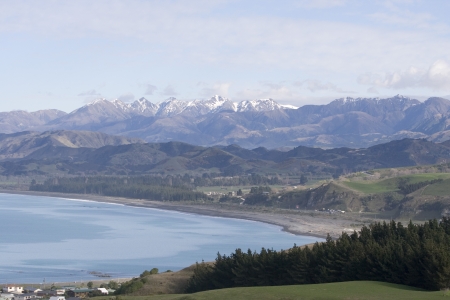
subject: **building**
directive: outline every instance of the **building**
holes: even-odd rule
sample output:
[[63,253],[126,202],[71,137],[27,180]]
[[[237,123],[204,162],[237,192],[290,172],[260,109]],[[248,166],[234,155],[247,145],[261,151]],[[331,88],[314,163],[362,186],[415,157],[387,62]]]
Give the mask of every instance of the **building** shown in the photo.
[[25,291],[28,293],[39,293],[37,292],[42,291],[42,289],[38,288],[31,287],[27,287],[26,289],[25,287]]
[[63,296],[53,296],[48,299],[50,300],[65,300],[65,297]]
[[2,291],[4,292],[2,293],[11,293],[18,294],[23,293],[23,287],[20,286],[10,285],[9,286],[3,287]]
[[42,291],[38,291],[36,294],[41,297],[47,297],[58,296],[58,294],[56,290],[40,290]]
[[23,294],[17,294],[14,296],[14,300],[33,300],[42,298],[41,296],[37,296],[37,294],[33,293],[27,293]]
[[108,290],[104,288],[98,288],[96,289],[102,293],[102,294],[107,295],[109,294]]
[[96,289],[92,289],[84,288],[85,289],[80,289],[68,290],[66,294],[67,294],[67,296],[71,297],[86,298],[89,294],[91,292],[96,291]]

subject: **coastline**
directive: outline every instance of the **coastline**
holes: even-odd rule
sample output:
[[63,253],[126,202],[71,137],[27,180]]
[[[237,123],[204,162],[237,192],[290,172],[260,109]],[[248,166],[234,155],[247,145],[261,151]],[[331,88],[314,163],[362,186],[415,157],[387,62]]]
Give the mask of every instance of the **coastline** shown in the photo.
[[99,202],[157,209],[209,216],[240,219],[261,222],[282,227],[282,231],[296,235],[311,236],[321,238],[325,238],[329,233],[331,237],[336,238],[344,232],[352,232],[359,229],[366,220],[356,219],[348,215],[331,215],[310,211],[291,210],[231,205],[215,204],[190,204],[166,202],[105,196],[86,194],[76,194],[28,191],[8,190],[0,190],[0,193],[51,197],[69,199],[85,200]]

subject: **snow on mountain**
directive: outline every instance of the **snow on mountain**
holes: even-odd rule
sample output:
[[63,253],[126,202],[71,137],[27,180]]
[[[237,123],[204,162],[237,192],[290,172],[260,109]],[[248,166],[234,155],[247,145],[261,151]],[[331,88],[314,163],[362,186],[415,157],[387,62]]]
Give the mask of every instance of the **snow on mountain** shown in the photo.
[[329,104],[335,103],[336,104],[347,105],[360,102],[365,102],[363,101],[377,103],[382,102],[386,103],[387,102],[391,102],[395,101],[397,103],[406,103],[414,100],[409,97],[401,95],[397,94],[399,95],[397,95],[393,97],[384,99],[380,99],[379,97],[373,98],[365,98],[357,97],[359,98],[346,97],[340,98],[333,101]]
[[111,102],[115,107],[124,111],[125,112],[127,112],[130,108],[130,104],[127,104],[121,101],[121,100],[116,99],[112,101]]
[[227,98],[216,95],[206,100],[200,100],[184,101],[171,97],[162,102],[155,104],[144,98],[141,98],[131,103],[126,103],[118,99],[110,101],[103,98],[94,100],[94,101],[71,113],[74,113],[84,108],[93,107],[99,108],[113,107],[119,111],[131,115],[157,116],[162,117],[172,116],[183,113],[198,115],[202,115],[224,111],[244,112],[251,111],[267,111],[281,109],[295,109],[298,107],[287,105],[281,105],[272,99],[267,99],[247,100],[236,103]]
[[280,104],[280,106],[284,109],[297,109],[300,107],[296,106],[287,104]]
[[178,114],[182,112],[186,107],[187,106],[187,102],[181,101],[173,97],[171,97],[166,100],[162,102],[157,104],[158,106],[158,110],[156,114],[158,116],[170,116]]
[[154,104],[143,97],[138,100],[137,100],[130,104],[130,108],[135,112],[144,115],[149,116],[153,116],[157,113],[158,109],[158,106]]
[[275,101],[273,99],[269,98],[269,99],[247,100],[242,101],[237,104],[237,112],[254,111],[268,111],[280,109],[283,109],[283,107]]

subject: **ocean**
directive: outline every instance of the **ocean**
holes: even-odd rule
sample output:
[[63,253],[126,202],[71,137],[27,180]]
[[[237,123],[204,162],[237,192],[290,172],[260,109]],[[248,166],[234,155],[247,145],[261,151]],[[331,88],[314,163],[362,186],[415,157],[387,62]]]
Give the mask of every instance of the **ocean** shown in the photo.
[[315,237],[295,235],[281,231],[280,227],[259,222],[227,218],[206,216],[154,209],[96,202],[84,200],[22,195],[0,194],[0,283],[33,283],[74,282],[101,279],[110,279],[137,276],[145,270],[156,268],[161,272],[168,270],[177,271],[196,262],[215,260],[218,252],[228,255],[238,248],[260,251],[262,247],[278,250],[290,248],[295,244],[301,245],[323,240]]

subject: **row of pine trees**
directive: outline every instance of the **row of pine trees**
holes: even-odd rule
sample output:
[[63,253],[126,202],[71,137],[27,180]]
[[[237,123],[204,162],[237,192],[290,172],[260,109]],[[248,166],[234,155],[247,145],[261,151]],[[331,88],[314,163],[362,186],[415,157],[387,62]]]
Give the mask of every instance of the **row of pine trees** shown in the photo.
[[343,233],[336,241],[328,237],[324,243],[317,243],[310,247],[294,247],[286,251],[278,251],[263,249],[258,253],[249,251],[245,252],[238,249],[229,256],[218,254],[215,264],[197,263],[195,272],[188,285],[187,292],[192,292],[233,287],[264,286],[337,282],[344,281],[365,280],[380,281],[407,285],[432,290],[437,290],[450,287],[450,219],[445,218],[440,221],[431,220],[421,225],[410,223],[406,226],[393,221],[389,223],[376,223],[362,229],[350,235]]
[[90,194],[152,200],[165,201],[186,201],[209,200],[205,193],[193,191],[192,188],[184,184],[180,178],[162,178],[146,176],[125,178],[105,177],[97,176],[99,177],[80,177],[68,178],[50,179],[41,184],[32,184],[29,190],[39,191],[86,194]]

